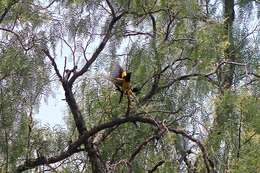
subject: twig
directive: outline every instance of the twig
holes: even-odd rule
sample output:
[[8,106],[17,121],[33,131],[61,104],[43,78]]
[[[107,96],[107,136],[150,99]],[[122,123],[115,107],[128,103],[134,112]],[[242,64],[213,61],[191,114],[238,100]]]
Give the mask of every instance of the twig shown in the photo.
[[255,132],[241,145],[241,147],[249,142],[257,133]]
[[54,4],[55,1],[58,1],[56,0],[52,0],[54,1],[50,2],[51,3],[46,6],[47,7],[42,7],[42,9],[47,9]]
[[125,14],[124,12],[122,13],[116,17],[113,18],[110,23],[107,30],[105,35],[103,39],[95,51],[92,55],[92,57],[86,63],[83,67],[82,69],[77,72],[75,72],[69,81],[69,85],[72,86],[72,85],[77,78],[85,73],[96,59],[104,48],[106,44],[110,38],[112,33],[112,28],[113,30],[115,23]]

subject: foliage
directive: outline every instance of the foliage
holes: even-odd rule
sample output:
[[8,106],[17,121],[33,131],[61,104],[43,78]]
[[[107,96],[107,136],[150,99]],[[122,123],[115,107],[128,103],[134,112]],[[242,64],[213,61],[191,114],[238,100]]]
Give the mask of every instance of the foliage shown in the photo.
[[[60,1],[12,0],[0,1],[0,172],[21,172],[30,169],[34,172],[52,171],[57,172],[187,172],[259,172],[259,135],[260,131],[259,84],[259,24],[253,12],[257,10],[256,2],[249,0],[239,0],[234,6],[233,1],[183,0],[134,0],[130,1],[114,0],[64,0]],[[50,88],[52,81],[61,86],[65,94],[65,100],[68,105],[66,120],[66,127],[43,125],[34,118],[42,98],[55,91]],[[114,63],[119,63],[125,70],[132,72],[130,87],[139,89],[138,93],[128,96],[124,95],[121,103],[119,103],[120,94],[112,83],[110,75]]]

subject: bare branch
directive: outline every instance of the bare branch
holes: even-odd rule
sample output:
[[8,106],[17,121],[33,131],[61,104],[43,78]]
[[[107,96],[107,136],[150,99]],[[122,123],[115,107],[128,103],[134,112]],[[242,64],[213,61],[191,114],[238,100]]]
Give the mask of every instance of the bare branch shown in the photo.
[[60,73],[56,63],[54,59],[50,54],[49,50],[47,49],[42,49],[42,50],[49,59],[51,62],[56,74],[61,82],[62,82],[62,77]]
[[171,32],[172,27],[177,15],[179,14],[179,11],[175,13],[173,11],[173,15],[170,11],[171,10],[168,10],[169,12],[168,11],[169,15],[169,21],[166,27],[165,35],[164,40],[165,41],[167,41]]
[[133,36],[145,35],[150,37],[154,37],[153,36],[151,33],[147,32],[133,31],[126,31],[126,33],[122,36],[126,37]]
[[[210,158],[209,160],[208,154],[205,147],[204,146],[198,139],[196,139],[192,136],[188,134],[184,131],[179,129],[175,129],[170,127],[168,127],[169,131],[174,132],[174,133],[182,135],[182,136],[187,138],[193,142],[197,144],[201,151],[203,156],[204,162],[205,165],[208,173],[211,173],[211,170],[214,171],[214,164],[212,160]],[[213,169],[210,169],[211,168]]]
[[112,16],[115,17],[115,12],[113,7],[109,0],[106,0],[106,4],[107,3],[109,8],[110,8]]
[[[68,46],[72,53],[74,59],[75,55],[75,48],[73,50],[72,46],[63,38],[61,37],[57,37],[59,38]],[[75,43],[74,42],[74,47],[75,47]]]
[[88,62],[87,56],[86,55],[86,51],[91,42],[92,36],[90,36],[84,48],[83,46],[81,47],[83,51],[83,55],[86,62]]
[[63,74],[63,79],[65,76],[67,63],[67,57],[65,55],[64,59],[64,63]]
[[233,62],[223,61],[219,63],[218,63],[214,70],[208,73],[202,74],[204,73],[193,73],[184,75],[177,78],[176,78],[169,83],[165,85],[161,86],[160,86],[158,90],[161,90],[169,87],[175,83],[175,82],[183,80],[187,80],[193,77],[202,77],[207,79],[208,81],[213,83],[214,84],[215,84],[213,80],[209,77],[211,76],[217,72],[219,68],[222,68],[220,67],[227,63],[231,63]]
[[4,74],[4,75],[0,77],[0,82],[6,78],[7,77],[9,76],[6,74]]
[[112,28],[113,30],[115,23],[126,13],[122,12],[119,16],[113,18],[110,23],[105,35],[103,39],[96,50],[95,51],[90,59],[86,63],[81,70],[75,73],[74,74],[69,81],[69,85],[72,86],[73,82],[80,76],[84,74],[89,68],[92,64],[97,58],[104,48],[106,44],[110,38],[112,33]]
[[241,147],[251,141],[253,137],[258,133],[256,132],[254,132],[249,138],[245,140],[245,141],[242,145]]
[[157,30],[155,16],[154,18],[153,14],[149,13],[152,23],[153,29],[153,37],[156,38],[156,36]]
[[49,3],[46,7],[43,7],[43,9],[47,9],[53,5],[55,1],[56,2],[58,0],[53,0],[53,1]]

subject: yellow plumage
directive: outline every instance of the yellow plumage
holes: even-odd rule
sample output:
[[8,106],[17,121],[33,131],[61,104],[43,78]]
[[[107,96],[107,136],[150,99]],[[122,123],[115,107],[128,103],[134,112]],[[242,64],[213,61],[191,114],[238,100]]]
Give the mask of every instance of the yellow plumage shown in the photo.
[[123,96],[124,95],[128,96],[132,96],[133,94],[132,90],[131,89],[131,83],[130,85],[131,77],[131,73],[123,69],[119,64],[115,64],[111,73],[111,75],[112,81],[117,88],[117,90],[121,93],[120,100],[120,102]]

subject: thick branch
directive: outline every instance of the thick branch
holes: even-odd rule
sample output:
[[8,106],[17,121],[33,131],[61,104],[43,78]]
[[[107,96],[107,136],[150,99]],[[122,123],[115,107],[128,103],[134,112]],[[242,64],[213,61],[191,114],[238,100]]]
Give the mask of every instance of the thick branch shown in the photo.
[[25,163],[17,167],[16,173],[17,172],[22,172],[26,170],[34,168],[41,165],[55,163],[63,160],[67,158],[73,154],[78,152],[78,147],[83,144],[88,140],[88,138],[105,129],[112,128],[112,127],[121,125],[128,122],[136,122],[136,121],[150,124],[154,126],[157,126],[158,122],[150,118],[141,117],[139,116],[134,117],[132,116],[128,116],[130,117],[125,117],[116,119],[110,122],[102,124],[98,126],[94,127],[88,131],[86,131],[83,135],[79,137],[79,139],[72,143],[70,145],[67,150],[63,152],[58,155],[50,157],[41,157],[34,159],[32,159],[25,161]]
[[63,83],[62,83],[65,93],[65,95],[66,101],[70,108],[70,110],[73,116],[74,121],[76,125],[78,131],[81,136],[87,129],[85,125],[85,122],[82,115],[79,107],[74,96],[73,91],[72,93],[72,88],[68,85],[67,81],[63,81]]
[[[58,162],[67,158],[73,154],[79,152],[78,147],[86,142],[89,138],[97,133],[102,130],[122,125],[122,124],[132,122],[130,123],[137,122],[149,124],[158,128],[160,127],[161,122],[160,122],[148,117],[143,117],[137,114],[137,115],[119,118],[115,119],[111,121],[94,127],[88,131],[85,131],[84,134],[79,137],[79,139],[72,143],[70,145],[67,150],[63,152],[56,156],[50,157],[40,157],[35,159],[31,159],[27,161],[22,165],[18,166],[16,173],[17,172],[21,172],[41,165],[54,163]],[[213,169],[214,167],[213,163],[208,157],[208,155],[205,148],[202,143],[198,140],[187,134],[184,130],[172,128],[173,127],[169,128],[168,129],[168,130],[177,134],[179,134],[183,136],[196,143],[199,147],[201,149],[206,166],[209,168],[208,162]]]
[[23,172],[23,171],[31,169],[41,165],[48,164],[50,164],[58,162],[63,160],[67,158],[73,154],[81,151],[82,150],[78,150],[75,146],[71,145],[71,149],[70,147],[66,152],[63,152],[59,155],[48,158],[47,158],[43,156],[35,159],[30,159],[26,161],[25,162],[25,163],[17,167],[16,172],[17,173]]

